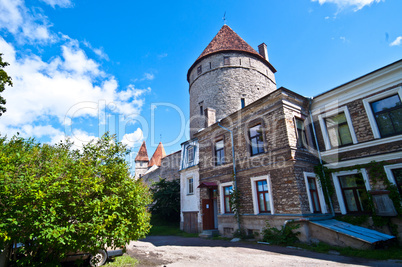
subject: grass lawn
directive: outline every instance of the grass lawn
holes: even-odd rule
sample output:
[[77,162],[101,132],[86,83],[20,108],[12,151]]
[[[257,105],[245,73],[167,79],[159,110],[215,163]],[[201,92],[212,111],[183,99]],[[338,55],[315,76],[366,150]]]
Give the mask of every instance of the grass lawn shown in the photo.
[[130,257],[129,255],[121,255],[123,256],[116,257],[111,261],[106,263],[105,266],[110,267],[126,267],[135,266],[138,262],[139,261],[135,259]]

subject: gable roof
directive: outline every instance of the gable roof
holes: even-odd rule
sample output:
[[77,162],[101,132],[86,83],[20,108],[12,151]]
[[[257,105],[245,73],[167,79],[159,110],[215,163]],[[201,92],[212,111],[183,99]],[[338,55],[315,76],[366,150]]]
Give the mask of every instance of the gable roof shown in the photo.
[[148,167],[151,167],[155,165],[160,166],[161,166],[161,161],[166,155],[166,153],[163,146],[161,142],[160,142],[153,155],[151,159],[148,164]]
[[143,161],[148,162],[149,160],[147,152],[146,144],[144,140],[141,146],[135,159],[135,162],[139,161]]
[[197,59],[189,69],[187,76],[187,80],[189,80],[189,76],[192,69],[195,65],[205,57],[210,55],[216,53],[224,51],[239,51],[254,55],[258,58],[264,63],[275,73],[276,69],[262,56],[255,50],[227,25],[224,25],[208,45]]

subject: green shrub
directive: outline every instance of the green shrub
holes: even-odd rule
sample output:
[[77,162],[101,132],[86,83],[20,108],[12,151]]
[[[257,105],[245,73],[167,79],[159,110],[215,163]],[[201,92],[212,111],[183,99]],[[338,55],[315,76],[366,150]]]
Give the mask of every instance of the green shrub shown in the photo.
[[294,243],[298,240],[297,236],[301,233],[293,230],[300,228],[300,224],[293,224],[295,225],[287,224],[286,226],[282,226],[280,230],[275,227],[270,227],[269,223],[267,221],[266,228],[263,229],[262,233],[263,237],[263,241],[268,242],[271,244],[278,245],[290,245]]

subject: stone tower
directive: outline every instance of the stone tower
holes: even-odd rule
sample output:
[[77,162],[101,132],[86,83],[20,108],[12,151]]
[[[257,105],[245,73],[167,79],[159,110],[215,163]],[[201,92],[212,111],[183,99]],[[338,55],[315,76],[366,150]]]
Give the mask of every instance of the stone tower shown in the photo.
[[135,174],[136,178],[140,178],[147,172],[148,168],[149,159],[148,157],[146,145],[144,140],[141,146],[135,159]]
[[190,103],[190,133],[191,139],[198,130],[207,126],[211,123],[211,117],[215,120],[221,119],[269,93],[276,90],[276,85],[274,73],[276,72],[275,68],[269,63],[267,49],[264,43],[259,46],[259,54],[228,26],[224,25],[206,48],[189,69],[187,75],[187,79],[189,83]]

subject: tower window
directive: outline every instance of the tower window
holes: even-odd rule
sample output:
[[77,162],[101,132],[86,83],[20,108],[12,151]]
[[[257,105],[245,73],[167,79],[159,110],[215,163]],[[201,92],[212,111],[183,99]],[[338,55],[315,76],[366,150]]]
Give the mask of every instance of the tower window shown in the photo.
[[230,65],[230,58],[228,57],[224,57],[224,65]]
[[203,106],[200,106],[200,114],[202,117],[203,113]]
[[200,65],[199,67],[198,65],[197,72],[198,75],[202,73],[202,65]]
[[241,108],[244,108],[245,106],[245,98],[241,98]]
[[210,61],[209,64],[209,68],[212,69],[212,65]]
[[239,65],[241,65],[241,59],[239,59]]

